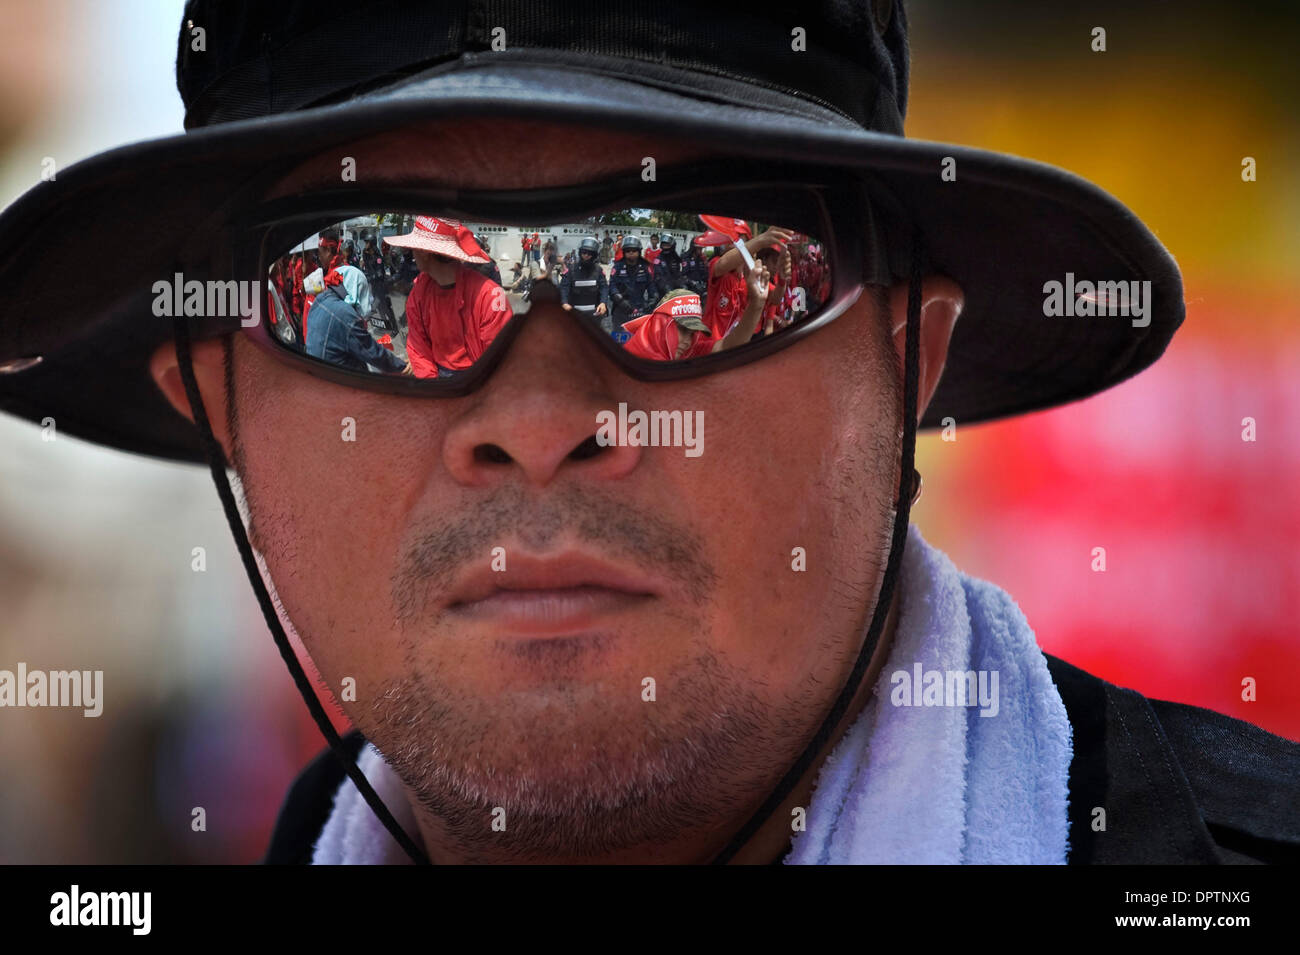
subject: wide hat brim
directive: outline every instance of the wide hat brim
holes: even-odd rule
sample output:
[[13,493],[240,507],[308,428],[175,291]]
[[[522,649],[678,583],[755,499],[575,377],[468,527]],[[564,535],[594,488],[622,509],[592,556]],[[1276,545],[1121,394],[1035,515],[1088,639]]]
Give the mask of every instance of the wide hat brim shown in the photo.
[[[340,104],[197,129],[187,134],[123,147],[85,160],[33,188],[0,215],[0,363],[38,355],[43,361],[26,370],[0,375],[0,409],[36,421],[53,417],[60,431],[133,452],[202,463],[196,429],[167,403],[148,373],[149,355],[172,335],[171,320],[152,315],[153,283],[189,266],[176,251],[193,247],[195,234],[220,232],[230,212],[213,198],[236,195],[275,162],[287,170],[319,152],[366,135],[441,118],[552,120],[632,133],[671,136],[750,160],[767,157],[862,171],[889,188],[924,231],[931,270],[952,277],[964,290],[966,304],[954,331],[944,373],[921,426],[988,421],[1082,399],[1133,376],[1160,357],[1184,316],[1182,282],[1175,261],[1135,215],[1103,190],[1063,170],[1015,156],[867,131],[839,115],[792,96],[756,87],[748,98],[724,101],[685,71],[681,86],[650,85],[573,65],[528,60],[526,55],[469,54],[415,78]],[[1150,283],[1148,322],[1140,327],[1125,318],[1046,317],[1044,282],[1078,279]],[[943,163],[955,161],[956,181],[941,180]]]

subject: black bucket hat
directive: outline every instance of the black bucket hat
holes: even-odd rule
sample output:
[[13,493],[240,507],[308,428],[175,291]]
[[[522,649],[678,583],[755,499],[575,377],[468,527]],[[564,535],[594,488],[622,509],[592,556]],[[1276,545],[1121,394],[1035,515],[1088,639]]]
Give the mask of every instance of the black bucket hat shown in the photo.
[[[788,28],[741,9],[692,4],[571,0],[542,17],[530,3],[320,0],[249,4],[190,0],[178,38],[177,84],[186,108],[186,134],[122,147],[78,163],[32,189],[0,215],[0,407],[34,422],[52,415],[64,432],[134,452],[199,463],[204,459],[194,427],[167,403],[148,374],[149,354],[172,335],[171,323],[151,317],[152,283],[172,274],[197,225],[219,231],[223,212],[215,198],[235,192],[272,164],[290,167],[335,145],[416,122],[442,118],[547,118],[615,130],[686,137],[719,153],[793,160],[861,172],[885,186],[923,233],[930,269],[953,278],[965,291],[965,306],[923,427],[997,419],[1086,397],[1140,372],[1160,356],[1185,315],[1176,262],[1132,212],[1097,187],[1060,169],[1008,155],[903,138],[909,66],[902,0],[816,3],[800,8],[802,45]],[[1151,283],[1144,321],[1045,316],[1045,282],[1057,281],[1068,291],[1074,280]],[[120,241],[123,222],[130,222],[131,241]],[[75,281],[65,275],[68,262],[77,262]]]

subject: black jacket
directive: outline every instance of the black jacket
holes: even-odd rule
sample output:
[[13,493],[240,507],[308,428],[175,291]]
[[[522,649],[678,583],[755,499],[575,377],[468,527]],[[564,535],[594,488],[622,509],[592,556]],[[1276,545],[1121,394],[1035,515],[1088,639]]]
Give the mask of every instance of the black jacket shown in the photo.
[[[1250,724],[1203,708],[1152,699],[1102,680],[1050,655],[1044,655],[1073,727],[1074,751],[1069,773],[1070,864],[1245,863],[1300,863],[1300,746]],[[306,864],[331,810],[334,794],[346,776],[327,750],[314,759],[294,783],[281,810],[265,862],[269,864]],[[359,732],[344,738],[353,759],[364,744]],[[1105,831],[1092,830],[1096,807],[1105,809]]]

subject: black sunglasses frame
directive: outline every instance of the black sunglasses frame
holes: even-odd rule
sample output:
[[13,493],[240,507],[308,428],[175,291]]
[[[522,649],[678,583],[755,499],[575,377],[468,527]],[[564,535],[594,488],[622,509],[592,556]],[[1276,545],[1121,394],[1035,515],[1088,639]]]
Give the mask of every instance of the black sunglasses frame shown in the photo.
[[[671,363],[635,357],[592,322],[570,313],[580,330],[631,377],[644,381],[672,381],[712,374],[751,363],[792,345],[844,314],[858,299],[866,284],[887,284],[899,277],[890,271],[885,225],[874,213],[868,185],[863,179],[820,167],[781,166],[731,161],[725,164],[703,163],[661,170],[660,183],[645,183],[635,173],[595,184],[528,190],[465,190],[437,186],[362,190],[334,189],[258,203],[235,223],[232,264],[238,280],[266,282],[269,267],[315,228],[380,209],[422,214],[439,214],[476,222],[507,222],[581,219],[614,208],[650,208],[666,203],[694,200],[694,208],[797,226],[822,242],[833,283],[828,300],[816,314],[775,334],[723,352]],[[524,325],[528,312],[514,314],[475,365],[444,379],[375,374],[334,367],[280,344],[270,329],[264,299],[258,295],[258,322],[242,329],[252,342],[292,366],[323,380],[369,391],[416,397],[459,397],[475,391],[494,372]],[[671,183],[725,182],[717,188],[671,188]],[[793,211],[784,217],[778,209],[784,204]]]

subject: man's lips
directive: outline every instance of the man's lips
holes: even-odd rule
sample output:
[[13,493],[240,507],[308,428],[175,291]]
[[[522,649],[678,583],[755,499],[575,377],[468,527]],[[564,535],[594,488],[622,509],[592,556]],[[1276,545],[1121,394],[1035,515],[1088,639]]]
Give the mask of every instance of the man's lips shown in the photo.
[[486,623],[501,629],[535,635],[570,634],[597,626],[603,618],[644,605],[668,589],[662,581],[651,575],[590,556],[570,553],[545,558],[507,551],[505,571],[494,571],[488,567],[474,568],[459,579],[444,604],[446,612],[462,620]]

